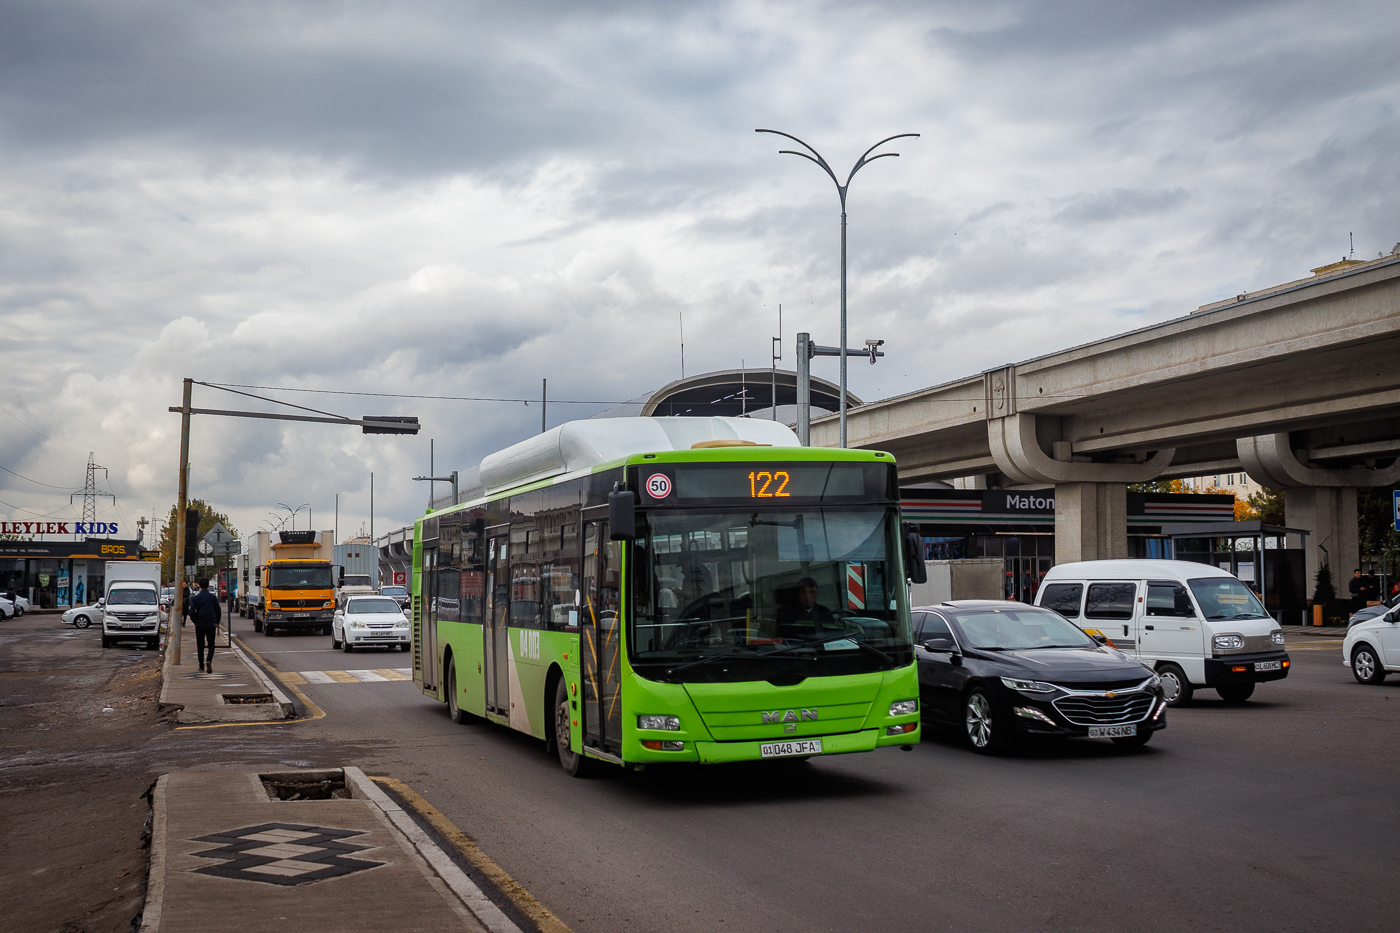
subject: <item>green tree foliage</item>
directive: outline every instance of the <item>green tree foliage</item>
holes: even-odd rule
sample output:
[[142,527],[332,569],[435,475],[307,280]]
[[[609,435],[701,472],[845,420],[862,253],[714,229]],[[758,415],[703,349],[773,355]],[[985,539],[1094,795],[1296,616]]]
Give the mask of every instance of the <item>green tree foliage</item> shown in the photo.
[[1347,617],[1346,606],[1338,600],[1329,565],[1323,562],[1316,573],[1313,600],[1315,606],[1321,606],[1324,624],[1345,624]]
[[[162,557],[162,579],[168,583],[175,579],[175,560],[179,550],[175,539],[177,528],[177,506],[171,505],[160,541],[160,549]],[[201,499],[190,499],[187,507],[200,511],[201,515],[197,534],[201,537],[218,523],[222,523],[233,538],[237,539],[241,536],[225,514],[214,509]]]
[[1261,487],[1260,491],[1251,495],[1248,500],[1248,504],[1251,509],[1263,523],[1281,527],[1285,526],[1284,490]]

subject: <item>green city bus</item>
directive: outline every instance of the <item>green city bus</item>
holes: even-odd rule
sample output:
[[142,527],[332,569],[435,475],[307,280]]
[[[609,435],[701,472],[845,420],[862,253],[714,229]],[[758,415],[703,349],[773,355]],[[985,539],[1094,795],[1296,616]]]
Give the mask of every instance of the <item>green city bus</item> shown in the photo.
[[630,767],[669,762],[726,762],[770,758],[800,758],[915,744],[919,740],[918,685],[910,630],[906,580],[924,576],[921,550],[910,545],[901,525],[895,462],[886,452],[802,448],[788,427],[756,418],[599,418],[560,426],[486,458],[460,504],[430,512],[415,523],[412,584],[414,680],[424,694],[446,703],[455,722],[488,720],[541,738],[570,775],[607,763]]

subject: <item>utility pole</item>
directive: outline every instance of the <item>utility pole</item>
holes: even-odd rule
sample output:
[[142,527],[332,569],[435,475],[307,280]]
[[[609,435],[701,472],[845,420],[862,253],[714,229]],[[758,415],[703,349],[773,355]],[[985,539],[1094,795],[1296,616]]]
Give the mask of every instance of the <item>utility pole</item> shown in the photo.
[[[807,333],[798,333],[797,338],[797,399],[798,419],[797,432],[801,446],[810,446],[810,360],[816,356],[829,357],[840,356],[844,362],[848,355],[857,354],[868,356],[870,364],[874,365],[879,358],[885,355],[881,348],[884,340],[866,340],[864,349],[825,347],[814,344]],[[841,404],[844,409],[846,401],[843,393]],[[845,446],[843,433],[841,446]]]
[[542,379],[542,402],[541,425],[541,433],[545,432],[547,428],[547,378]]
[[374,541],[374,473],[370,472],[370,541],[372,545]]
[[181,644],[182,622],[184,615],[184,554],[187,498],[188,492],[188,464],[191,416],[192,379],[187,377],[183,381],[183,391],[179,469],[176,511],[176,532],[172,544],[176,551],[174,563],[175,575],[172,608],[167,620],[170,636],[168,643],[173,665],[181,664]]
[[339,544],[338,521],[338,493],[335,495],[334,532],[333,532],[335,539],[332,544]]
[[781,302],[778,306],[778,336],[773,339],[771,349],[771,377],[770,396],[772,420],[777,421],[776,365],[782,358],[782,307]]

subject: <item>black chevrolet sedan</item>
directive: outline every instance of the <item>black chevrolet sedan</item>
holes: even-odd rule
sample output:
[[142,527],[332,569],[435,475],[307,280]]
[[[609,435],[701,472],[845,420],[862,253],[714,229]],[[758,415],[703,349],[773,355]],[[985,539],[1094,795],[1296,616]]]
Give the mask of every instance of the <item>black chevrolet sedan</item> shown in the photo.
[[976,752],[1004,750],[1026,735],[1108,738],[1121,745],[1143,745],[1166,724],[1166,705],[1158,676],[1139,662],[1091,637],[1053,611],[1015,602],[960,599],[912,611],[919,672],[921,717],[926,724],[956,727]]

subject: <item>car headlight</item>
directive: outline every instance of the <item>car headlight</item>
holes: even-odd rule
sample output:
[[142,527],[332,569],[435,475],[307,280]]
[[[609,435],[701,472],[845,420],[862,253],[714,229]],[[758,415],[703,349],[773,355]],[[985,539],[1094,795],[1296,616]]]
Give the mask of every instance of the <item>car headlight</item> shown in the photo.
[[1285,643],[1284,633],[1280,630],[1271,633],[1271,641],[1274,645],[1283,646]]
[[1224,650],[1241,649],[1244,643],[1242,637],[1238,635],[1215,635],[1212,640],[1213,648]]
[[638,729],[677,731],[681,728],[679,717],[671,715],[652,715],[642,714],[637,717]]
[[354,629],[364,629],[366,626],[364,622],[357,620],[353,620],[348,623],[348,627]]
[[919,709],[918,699],[907,699],[893,702],[889,708],[889,716],[902,716],[917,713]]
[[409,628],[409,624],[408,620],[404,619],[396,622],[394,627],[398,629],[405,629]]
[[1003,677],[1000,679],[1004,685],[1014,690],[1030,693],[1048,693],[1053,692],[1057,689],[1054,685],[1042,682]]

